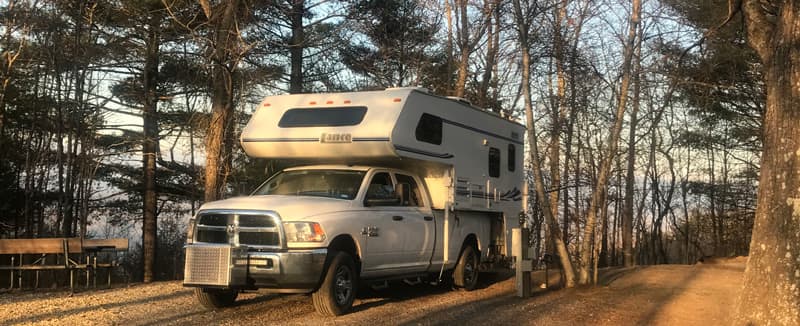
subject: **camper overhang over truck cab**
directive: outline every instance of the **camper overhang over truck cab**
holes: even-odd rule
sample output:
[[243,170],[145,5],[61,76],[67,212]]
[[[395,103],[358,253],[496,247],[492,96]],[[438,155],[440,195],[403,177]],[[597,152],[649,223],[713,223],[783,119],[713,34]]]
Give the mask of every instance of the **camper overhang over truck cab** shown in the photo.
[[418,88],[397,88],[380,91],[270,96],[262,102],[241,134],[240,143],[248,155],[261,158],[284,159],[306,163],[273,175],[249,196],[205,203],[191,221],[187,241],[184,285],[193,287],[200,302],[209,308],[230,305],[241,290],[267,289],[284,293],[311,293],[316,311],[326,315],[340,315],[350,310],[359,283],[379,284],[391,280],[438,280],[451,276],[455,286],[469,290],[476,287],[478,272],[507,263],[510,253],[511,227],[517,227],[522,201],[524,126],[459,100],[437,96]]

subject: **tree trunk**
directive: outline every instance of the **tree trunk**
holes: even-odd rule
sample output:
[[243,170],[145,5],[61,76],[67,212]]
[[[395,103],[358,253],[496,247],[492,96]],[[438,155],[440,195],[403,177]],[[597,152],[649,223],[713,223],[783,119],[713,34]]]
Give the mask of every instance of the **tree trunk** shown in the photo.
[[[560,169],[561,157],[561,134],[566,115],[566,73],[564,68],[565,56],[565,43],[563,39],[563,32],[562,28],[566,18],[566,13],[567,1],[558,1],[553,9],[554,11],[554,36],[553,41],[554,57],[556,68],[556,91],[554,101],[551,105],[551,131],[549,148],[550,176],[551,187],[550,198],[550,206],[554,217],[558,218],[558,204],[562,186]],[[568,242],[569,236],[569,215],[563,215],[563,235],[562,237],[563,241]],[[568,198],[564,198],[564,212],[568,212]],[[555,233],[560,230],[556,228],[551,231]]]
[[459,97],[464,97],[469,66],[470,45],[469,24],[467,12],[467,0],[455,0],[455,6],[458,22],[458,38],[459,56],[457,78],[455,85],[454,96]]
[[[609,219],[608,214],[607,191],[606,196],[603,201],[605,203],[602,208],[601,217],[602,224],[601,229],[600,239],[599,262],[599,267],[605,267],[609,266],[608,259],[608,229],[609,229],[608,225]],[[597,284],[596,283],[596,278],[595,276],[593,283]],[[597,268],[597,262],[594,267]],[[598,273],[595,269],[595,275]]]
[[145,100],[143,112],[143,213],[143,281],[147,283],[155,280],[155,267],[157,244],[157,210],[156,175],[156,158],[158,147],[158,120],[157,103],[158,99],[157,88],[157,79],[159,59],[159,24],[160,18],[154,14],[148,27],[147,47],[143,77],[144,96]]
[[[303,70],[303,50],[305,47],[305,38],[303,20],[305,9],[305,0],[292,0],[292,8],[290,12],[290,16],[292,35],[292,43],[289,48],[290,54],[291,69],[290,78],[290,88],[289,92],[293,94],[301,93],[304,91]],[[235,9],[236,3],[229,3],[227,7]],[[226,17],[229,15],[226,11]]]
[[213,47],[212,99],[212,113],[206,137],[205,193],[204,198],[206,202],[219,199],[224,192],[225,178],[223,172],[226,159],[223,154],[227,152],[224,139],[228,133],[226,130],[231,127],[233,112],[233,96],[232,69],[233,61],[231,49],[237,43],[238,35],[235,29],[235,17],[238,0],[231,0],[225,6],[223,14],[217,27]]
[[495,113],[500,113],[501,108],[496,105],[496,96],[490,96],[489,92],[490,86],[494,85],[493,76],[493,72],[498,69],[498,55],[500,44],[500,36],[502,32],[500,17],[500,8],[493,3],[488,5],[491,7],[490,13],[487,13],[487,33],[486,44],[485,63],[480,84],[479,84],[477,97],[478,99],[478,106],[492,109]]
[[622,216],[622,238],[623,266],[630,267],[634,265],[633,252],[633,210],[635,177],[636,141],[636,127],[638,120],[637,116],[639,105],[633,105],[631,113],[631,120],[629,130],[628,141],[627,162],[625,188],[623,213]]
[[[445,45],[446,66],[448,74],[453,71],[454,53],[454,45],[453,36],[454,32],[453,21],[453,10],[451,4],[451,0],[445,0],[444,3],[445,18],[447,27],[447,39]],[[452,78],[448,78],[447,81],[448,82],[447,89],[447,95],[454,95],[455,84],[453,84]]]
[[[636,145],[636,129],[638,122],[638,112],[640,108],[641,70],[641,65],[640,60],[636,60],[635,64],[634,81],[634,97],[630,119],[630,123],[628,139],[627,164],[626,171],[626,183],[624,205],[624,211],[622,223],[623,266],[630,267],[634,265],[633,254],[632,234],[633,232],[633,200],[635,177]],[[638,47],[636,52],[641,56],[641,47]]]
[[[757,206],[748,262],[743,279],[743,288],[738,306],[737,324],[771,324],[800,325],[800,127],[800,86],[800,49],[797,45],[800,40],[800,0],[771,1],[776,8],[762,7],[762,1],[746,0],[743,4],[748,33],[748,41],[759,55],[763,63],[767,98],[767,106],[764,121],[764,138]],[[775,10],[777,17],[770,16],[767,10]]]

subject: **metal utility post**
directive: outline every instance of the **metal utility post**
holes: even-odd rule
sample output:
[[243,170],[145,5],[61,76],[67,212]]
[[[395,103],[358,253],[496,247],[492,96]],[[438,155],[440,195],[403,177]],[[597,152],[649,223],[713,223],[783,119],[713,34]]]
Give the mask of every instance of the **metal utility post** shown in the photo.
[[526,182],[523,187],[523,194],[522,198],[523,204],[523,210],[520,221],[520,227],[512,229],[512,254],[515,258],[515,266],[516,274],[515,281],[518,297],[529,297],[531,294],[531,273],[533,265],[532,260],[528,259],[528,251],[529,247],[528,242],[530,231],[523,226],[524,218],[528,208],[528,187]]

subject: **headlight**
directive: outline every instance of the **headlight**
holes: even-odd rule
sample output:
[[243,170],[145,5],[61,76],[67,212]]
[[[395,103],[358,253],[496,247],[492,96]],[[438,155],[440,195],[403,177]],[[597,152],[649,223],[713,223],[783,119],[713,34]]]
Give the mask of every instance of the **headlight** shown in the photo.
[[325,234],[320,225],[314,222],[283,222],[287,242],[321,242],[325,240]]
[[193,237],[195,226],[195,219],[191,218],[188,223],[187,226],[187,236],[186,240],[187,244],[192,244],[193,242]]

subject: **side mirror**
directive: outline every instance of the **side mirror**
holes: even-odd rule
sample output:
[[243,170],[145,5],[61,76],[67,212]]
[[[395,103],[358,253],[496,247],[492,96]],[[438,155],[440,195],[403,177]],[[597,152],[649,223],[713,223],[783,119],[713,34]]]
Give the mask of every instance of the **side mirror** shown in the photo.
[[399,198],[400,205],[405,206],[409,206],[409,202],[411,198],[410,190],[411,188],[409,184],[407,183],[398,183],[395,187],[395,194],[400,197]]
[[237,183],[236,188],[236,196],[246,196],[250,194],[248,190],[248,183],[243,181],[241,181]]

